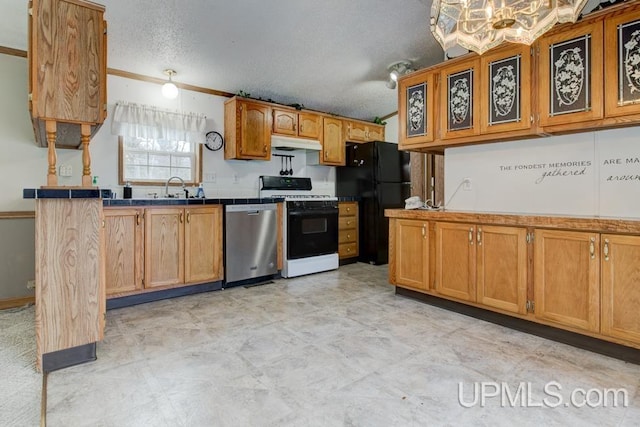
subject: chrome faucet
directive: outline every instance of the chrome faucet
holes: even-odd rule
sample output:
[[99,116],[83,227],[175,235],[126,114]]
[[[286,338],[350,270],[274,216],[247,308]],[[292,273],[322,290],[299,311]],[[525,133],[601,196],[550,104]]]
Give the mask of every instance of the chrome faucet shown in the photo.
[[170,182],[174,179],[178,179],[182,184],[182,190],[185,191],[185,185],[184,180],[180,177],[176,176],[172,176],[166,181],[165,188],[165,197],[169,198],[170,197],[168,189],[169,185]]

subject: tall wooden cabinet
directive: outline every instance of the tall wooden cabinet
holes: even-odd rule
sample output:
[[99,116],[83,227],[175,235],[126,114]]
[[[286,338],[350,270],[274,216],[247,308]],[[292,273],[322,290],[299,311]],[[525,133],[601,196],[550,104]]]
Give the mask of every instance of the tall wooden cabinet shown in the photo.
[[106,291],[107,296],[137,291],[143,289],[144,259],[144,210],[132,208],[110,208],[104,209],[105,225],[105,261],[106,269],[105,273]]
[[540,319],[579,329],[594,332],[600,332],[600,287],[599,283],[600,265],[600,236],[596,233],[537,229],[535,233],[534,246],[534,287],[535,315]]
[[247,160],[251,159],[266,160],[271,159],[271,132],[272,124],[271,107],[265,103],[249,101],[242,98],[235,97],[225,101],[225,159],[242,159]]
[[29,43],[28,50],[29,72],[29,106],[37,144],[49,148],[48,159],[47,186],[57,186],[56,161],[56,148],[83,148],[83,165],[82,186],[91,186],[89,143],[91,137],[106,119],[106,23],[103,19],[105,8],[95,3],[81,0],[30,0],[29,5]]

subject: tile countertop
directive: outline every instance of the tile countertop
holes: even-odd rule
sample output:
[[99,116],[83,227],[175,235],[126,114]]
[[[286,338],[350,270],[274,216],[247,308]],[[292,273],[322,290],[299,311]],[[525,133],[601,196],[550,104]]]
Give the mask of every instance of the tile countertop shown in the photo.
[[[284,200],[278,197],[268,198],[204,198],[206,199],[192,198],[187,199],[181,198],[160,198],[154,199],[150,198],[138,199],[111,199],[112,192],[108,189],[90,188],[59,188],[57,189],[23,189],[23,198],[28,199],[46,199],[53,198],[57,199],[78,198],[102,198],[104,207],[113,206],[113,207],[142,206],[158,206],[201,205],[220,204],[224,205],[239,204],[257,204],[282,202]],[[337,198],[339,202],[356,202],[360,201],[360,197],[341,196]]]
[[621,218],[588,217],[580,216],[524,214],[454,211],[385,209],[385,216],[390,218],[409,219],[428,221],[457,222],[474,224],[540,228],[607,233],[640,234],[640,219]]

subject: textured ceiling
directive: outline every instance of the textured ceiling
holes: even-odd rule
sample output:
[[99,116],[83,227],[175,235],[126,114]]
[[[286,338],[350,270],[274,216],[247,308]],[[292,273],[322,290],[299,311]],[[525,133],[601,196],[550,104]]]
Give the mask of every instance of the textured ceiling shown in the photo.
[[[441,62],[443,51],[428,30],[431,0],[120,0],[97,0],[105,5],[109,31],[108,48],[108,67],[155,77],[165,77],[162,72],[166,68],[176,69],[175,81],[234,93],[242,90],[252,96],[287,104],[297,103],[309,108],[356,118],[370,119],[397,111],[396,91],[385,87],[388,65],[399,60],[411,60],[417,69]],[[2,0],[0,7],[0,45],[23,50],[27,47],[26,0]]]

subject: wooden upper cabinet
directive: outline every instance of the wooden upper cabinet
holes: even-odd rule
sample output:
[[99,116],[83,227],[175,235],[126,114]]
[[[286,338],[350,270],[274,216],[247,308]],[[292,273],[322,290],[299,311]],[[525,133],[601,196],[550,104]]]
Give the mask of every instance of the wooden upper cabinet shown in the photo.
[[598,333],[600,329],[600,235],[596,233],[550,230],[539,230],[535,230],[534,246],[534,289],[535,317],[561,325]]
[[284,135],[297,136],[298,132],[298,116],[297,112],[288,110],[283,110],[274,108],[272,109],[273,117],[273,133],[281,134]]
[[269,160],[271,156],[271,107],[267,104],[249,101],[235,97],[225,102],[225,159],[247,159]]
[[428,146],[434,139],[434,110],[435,94],[434,73],[430,71],[420,71],[398,81],[398,101],[399,109],[398,113],[399,131],[399,149],[410,149]]
[[278,134],[299,137],[318,139],[320,135],[322,123],[322,118],[319,114],[280,109],[273,107],[273,133]]
[[440,136],[443,140],[478,135],[480,131],[480,106],[479,89],[480,59],[476,55],[466,60],[458,61],[450,65],[444,64],[440,72]]
[[105,208],[104,212],[105,222],[105,256],[106,294],[110,296],[137,291],[143,288],[144,246],[144,229],[143,210],[128,208]]
[[222,206],[210,206],[205,207],[192,207],[185,210],[185,269],[185,283],[202,282],[222,280],[223,276],[222,255]]
[[319,154],[319,163],[327,165],[341,166],[345,166],[345,142],[343,138],[343,122],[340,118],[323,117],[323,125],[322,150]]
[[345,141],[356,142],[384,141],[384,127],[381,125],[356,121],[347,119],[343,121],[344,135]]
[[298,136],[303,137],[316,139],[320,138],[321,133],[322,129],[322,117],[318,114],[304,112],[300,112],[298,115],[298,121],[299,125],[298,132]]
[[601,330],[602,334],[632,342],[640,345],[640,316],[637,311],[640,306],[640,236],[601,235],[602,283],[602,321]]
[[469,224],[447,223],[435,223],[435,287],[437,292],[443,295],[467,301],[476,301],[476,249],[475,245],[476,229],[475,225]]
[[517,227],[487,226],[478,225],[476,233],[477,267],[477,302],[487,306],[515,313],[526,314],[527,287],[527,252],[526,229]]
[[584,128],[580,122],[602,119],[604,111],[603,88],[603,22],[599,20],[563,26],[540,38],[539,47],[538,75],[539,79],[539,110],[541,126],[563,126],[551,131],[565,131]]
[[605,51],[605,113],[607,117],[612,117],[631,114],[640,114],[640,7],[636,6],[631,10],[613,16],[605,21],[604,35]]
[[367,140],[370,141],[385,141],[385,130],[384,126],[380,125],[371,124],[367,125]]
[[480,104],[481,120],[481,134],[531,129],[531,47],[526,45],[511,45],[507,47],[490,51],[481,56]]
[[103,122],[106,116],[106,23],[103,18],[105,9],[101,5],[80,0],[32,0],[30,6],[32,12],[29,21],[29,90],[31,99],[30,106],[32,117],[70,123],[98,124]]

